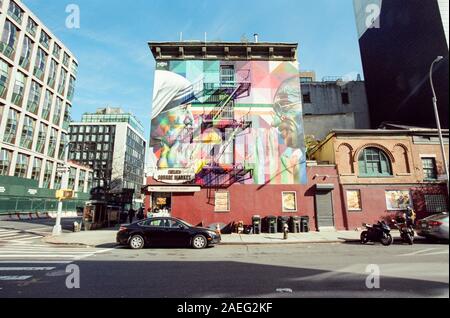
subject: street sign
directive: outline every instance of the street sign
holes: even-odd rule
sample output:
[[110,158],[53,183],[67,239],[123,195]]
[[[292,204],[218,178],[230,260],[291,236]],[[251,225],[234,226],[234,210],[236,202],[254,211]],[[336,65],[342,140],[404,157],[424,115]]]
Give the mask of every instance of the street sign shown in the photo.
[[66,200],[74,198],[74,196],[75,192],[73,190],[67,189],[56,190],[56,199],[61,200]]

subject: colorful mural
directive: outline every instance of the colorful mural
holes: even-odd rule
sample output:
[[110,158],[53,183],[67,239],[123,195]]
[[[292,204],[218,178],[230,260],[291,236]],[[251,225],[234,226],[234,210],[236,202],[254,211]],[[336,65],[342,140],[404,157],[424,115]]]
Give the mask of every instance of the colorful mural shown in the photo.
[[159,169],[189,169],[200,175],[209,167],[218,167],[231,170],[238,166],[252,172],[250,178],[239,182],[250,184],[306,184],[306,162],[304,144],[301,97],[297,62],[247,61],[169,61],[157,63],[155,78],[151,132],[151,142]]

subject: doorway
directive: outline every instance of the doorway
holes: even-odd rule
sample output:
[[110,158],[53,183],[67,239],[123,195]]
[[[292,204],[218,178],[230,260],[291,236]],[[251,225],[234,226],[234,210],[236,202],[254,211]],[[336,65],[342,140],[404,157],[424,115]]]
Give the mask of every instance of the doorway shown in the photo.
[[332,190],[317,190],[315,197],[316,214],[317,226],[319,231],[325,229],[334,229],[335,225],[334,219],[333,202]]

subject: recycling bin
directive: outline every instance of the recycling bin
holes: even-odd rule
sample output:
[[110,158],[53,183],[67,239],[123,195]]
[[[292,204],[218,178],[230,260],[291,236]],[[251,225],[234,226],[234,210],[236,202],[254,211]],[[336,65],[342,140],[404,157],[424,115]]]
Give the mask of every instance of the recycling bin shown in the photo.
[[309,217],[307,216],[302,216],[301,219],[301,232],[304,233],[308,233],[310,231],[309,222]]
[[252,230],[253,234],[261,234],[261,217],[258,215],[256,215],[252,217]]
[[293,233],[300,233],[301,231],[301,220],[299,216],[292,216],[290,219],[290,232]]
[[267,223],[268,233],[277,233],[277,218],[274,216],[268,216],[267,219]]
[[289,217],[285,216],[281,216],[279,217],[278,218],[278,229],[280,233],[284,232],[284,227],[289,224]]

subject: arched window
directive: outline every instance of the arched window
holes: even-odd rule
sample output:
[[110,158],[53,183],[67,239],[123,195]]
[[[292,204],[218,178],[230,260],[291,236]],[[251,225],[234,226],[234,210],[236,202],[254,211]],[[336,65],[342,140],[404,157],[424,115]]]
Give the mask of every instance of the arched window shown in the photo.
[[365,148],[358,158],[359,164],[359,175],[365,177],[383,177],[392,175],[391,163],[387,155],[381,150],[377,148]]

